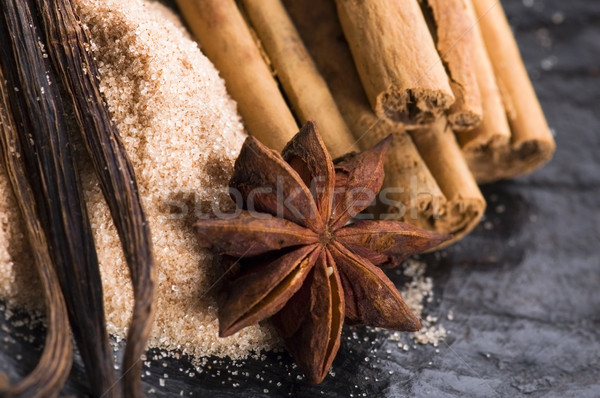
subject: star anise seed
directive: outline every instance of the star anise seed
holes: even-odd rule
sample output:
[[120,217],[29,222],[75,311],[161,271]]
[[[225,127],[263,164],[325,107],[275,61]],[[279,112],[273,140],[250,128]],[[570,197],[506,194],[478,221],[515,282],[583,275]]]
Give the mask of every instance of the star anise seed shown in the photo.
[[384,156],[391,142],[390,136],[370,150],[347,156],[334,166],[314,123],[308,122],[283,150],[281,155],[269,149],[252,137],[247,138],[236,162],[230,186],[242,195],[243,207],[235,218],[201,220],[194,226],[201,245],[212,247],[220,253],[239,260],[239,269],[223,286],[218,298],[220,335],[227,336],[270,316],[292,356],[311,382],[318,383],[324,379],[339,348],[342,323],[362,324],[404,331],[417,331],[421,323],[409,310],[397,289],[379,267],[396,265],[409,256],[437,246],[450,237],[416,228],[403,222],[365,220],[351,223],[352,219],[369,205],[380,189],[384,175],[383,168]]

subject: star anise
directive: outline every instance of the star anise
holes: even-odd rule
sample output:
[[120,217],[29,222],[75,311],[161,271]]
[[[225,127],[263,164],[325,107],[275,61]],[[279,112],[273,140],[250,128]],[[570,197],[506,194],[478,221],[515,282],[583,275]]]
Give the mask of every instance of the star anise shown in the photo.
[[411,255],[434,247],[449,237],[418,229],[403,222],[365,220],[349,223],[357,214],[369,205],[380,189],[384,177],[383,168],[384,155],[391,142],[390,136],[371,149],[345,158],[334,166],[314,123],[308,122],[285,147],[281,155],[269,149],[252,137],[247,138],[235,165],[230,185],[233,190],[232,198],[242,201],[235,218],[201,220],[194,226],[201,244],[211,246],[221,253],[241,260],[236,273],[225,284],[219,296],[220,336],[230,336],[245,327],[271,317],[292,356],[311,382],[321,382],[328,371],[340,345],[340,336],[344,319],[350,324],[362,324],[402,331],[417,331],[421,323],[410,311],[396,288],[379,267],[395,265]]

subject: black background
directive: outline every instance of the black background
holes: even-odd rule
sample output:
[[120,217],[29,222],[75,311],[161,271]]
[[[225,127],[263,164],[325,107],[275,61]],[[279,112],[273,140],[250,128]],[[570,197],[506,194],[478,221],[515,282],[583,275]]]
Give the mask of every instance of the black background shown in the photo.
[[[503,0],[503,4],[558,145],[554,160],[544,168],[527,177],[481,187],[489,204],[484,222],[468,237],[442,254],[422,257],[435,284],[435,300],[427,305],[426,313],[440,318],[439,322],[449,331],[448,338],[437,347],[413,345],[406,335],[394,342],[389,332],[361,327],[345,327],[342,345],[333,366],[334,376],[329,375],[322,384],[313,387],[305,381],[286,353],[267,353],[263,359],[237,362],[210,358],[200,373],[184,359],[162,359],[159,352],[151,351],[148,356],[149,366],[144,366],[144,385],[150,396],[209,396],[389,397],[420,396],[443,397],[511,397],[523,395],[534,397],[600,397],[600,255],[597,247],[600,240],[600,23],[600,2],[593,0]],[[16,328],[0,315],[0,372],[7,372],[13,381],[27,373],[35,364],[44,338],[26,341],[31,332],[26,327]],[[64,393],[85,397],[80,363],[76,363]],[[393,271],[388,274],[400,285],[405,281]],[[411,345],[408,351],[399,348],[398,343]],[[43,337],[43,329],[33,332]]]

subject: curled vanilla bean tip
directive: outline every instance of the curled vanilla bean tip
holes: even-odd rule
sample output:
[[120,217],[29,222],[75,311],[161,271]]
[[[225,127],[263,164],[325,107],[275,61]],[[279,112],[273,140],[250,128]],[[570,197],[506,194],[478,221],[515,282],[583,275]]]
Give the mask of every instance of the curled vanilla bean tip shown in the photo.
[[13,397],[52,396],[58,395],[70,372],[73,352],[67,310],[58,279],[54,271],[49,248],[41,223],[35,208],[35,201],[25,170],[23,149],[19,142],[19,130],[12,117],[4,78],[0,67],[0,158],[5,169],[23,217],[29,244],[32,249],[35,265],[41,284],[45,303],[47,328],[45,345],[37,365],[34,370],[12,387],[6,374],[0,374],[0,395]]

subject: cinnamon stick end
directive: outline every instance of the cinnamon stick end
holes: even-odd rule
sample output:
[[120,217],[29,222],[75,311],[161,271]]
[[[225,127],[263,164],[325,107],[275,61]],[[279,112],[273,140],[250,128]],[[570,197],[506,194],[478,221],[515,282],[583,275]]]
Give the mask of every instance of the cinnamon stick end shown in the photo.
[[487,183],[499,180],[512,178],[530,173],[548,162],[552,159],[555,149],[555,142],[552,138],[544,140],[540,139],[535,139],[523,141],[517,144],[509,145],[492,148],[487,147],[473,148],[463,148],[463,152],[470,169],[478,183]]
[[380,117],[384,117],[396,122],[402,123],[409,127],[418,127],[427,126],[431,124],[450,108],[455,101],[455,97],[450,93],[440,90],[421,88],[408,89],[403,91],[394,86],[377,96],[375,107],[375,113]]
[[448,121],[453,130],[457,132],[469,131],[477,127],[482,121],[482,116],[481,112],[477,112],[472,110],[467,109],[448,114]]
[[483,197],[478,197],[462,198],[458,197],[453,200],[448,201],[442,209],[442,214],[436,219],[431,220],[433,230],[438,231],[449,231],[444,233],[452,234],[452,238],[449,240],[432,249],[432,251],[441,249],[450,245],[460,240],[470,232],[478,224],[486,209],[486,203]]

